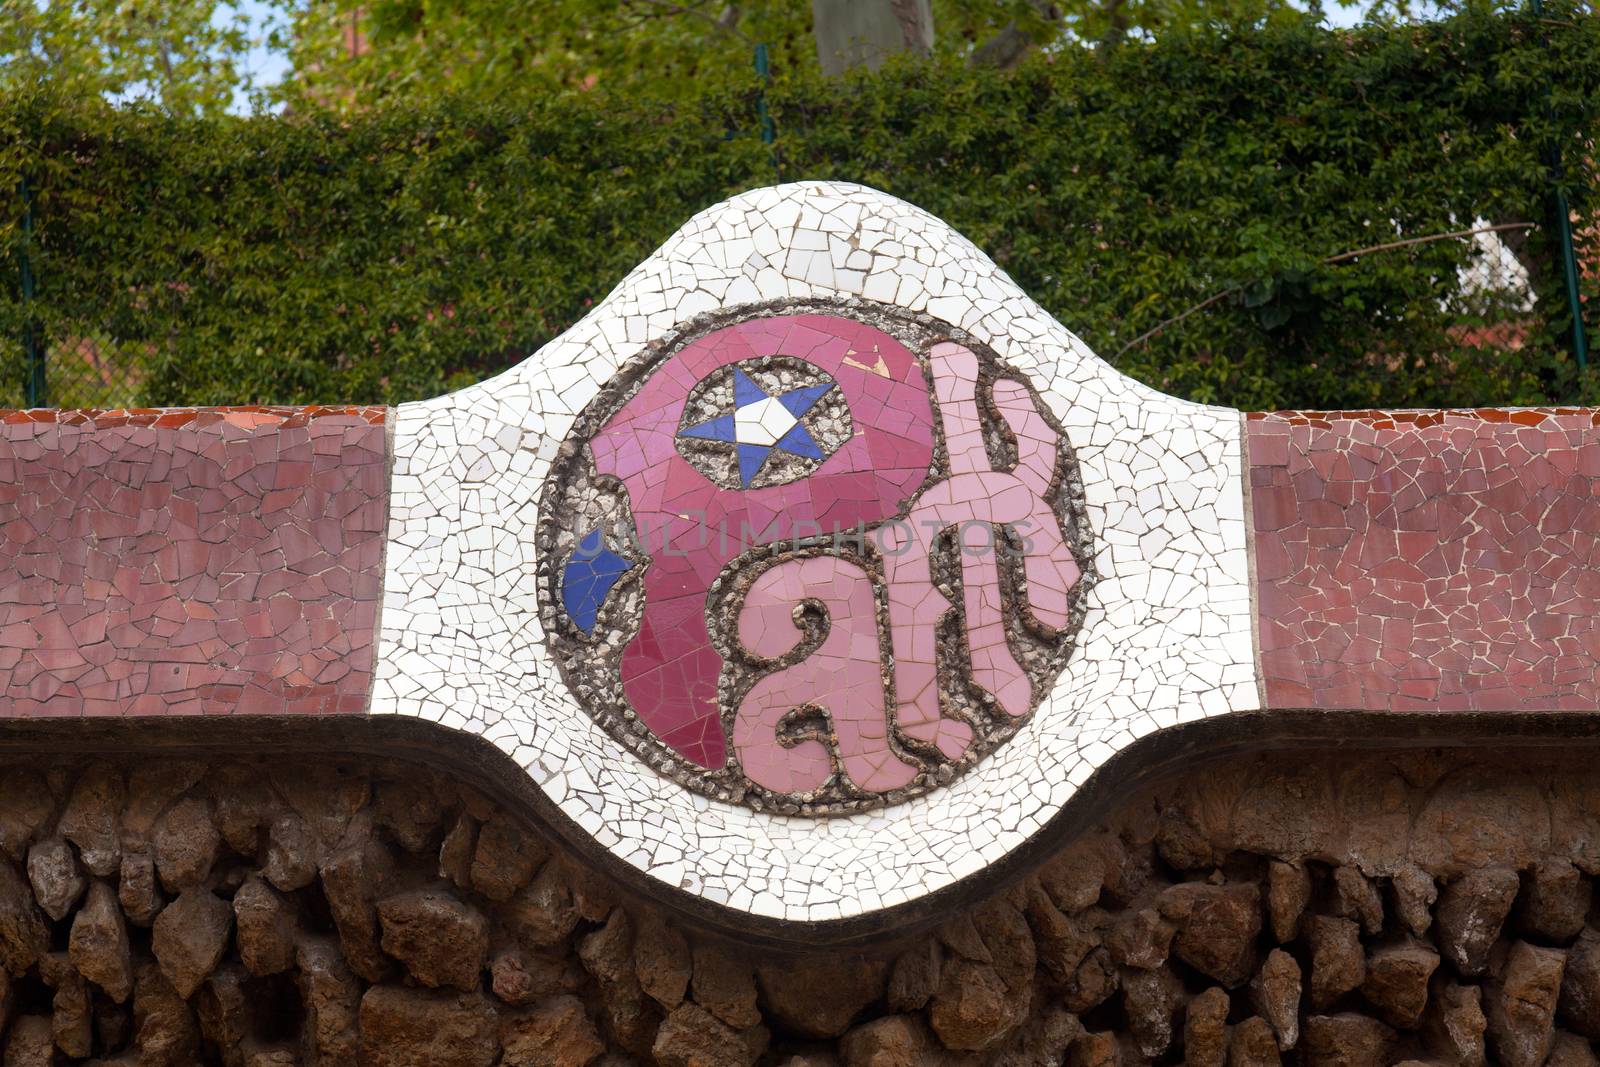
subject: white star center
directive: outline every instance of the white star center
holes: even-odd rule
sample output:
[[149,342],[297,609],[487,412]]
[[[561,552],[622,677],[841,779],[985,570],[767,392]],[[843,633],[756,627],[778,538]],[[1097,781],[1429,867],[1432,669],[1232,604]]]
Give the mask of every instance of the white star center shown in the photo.
[[735,439],[736,443],[772,447],[798,423],[798,419],[776,398],[769,396],[736,409],[734,416]]

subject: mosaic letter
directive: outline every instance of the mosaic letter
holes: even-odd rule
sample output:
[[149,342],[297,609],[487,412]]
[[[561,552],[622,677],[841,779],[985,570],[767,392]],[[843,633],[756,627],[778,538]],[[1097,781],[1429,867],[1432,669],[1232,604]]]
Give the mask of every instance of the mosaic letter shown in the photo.
[[[639,632],[624,650],[620,669],[624,693],[641,720],[663,743],[702,767],[717,769],[726,764],[726,745],[717,703],[717,680],[723,661],[710,641],[705,614],[709,585],[743,546],[733,533],[757,528],[780,540],[873,524],[891,517],[926,478],[932,454],[932,414],[923,372],[909,350],[881,330],[840,317],[812,314],[751,319],[696,339],[660,367],[590,441],[597,471],[621,479],[627,490],[636,526],[646,533],[653,558],[643,577],[646,605]],[[801,390],[781,397],[757,396],[753,386],[735,382],[733,419],[679,426],[690,392],[712,374],[741,363],[781,354],[805,362],[835,380],[847,403],[855,431],[806,478],[747,489],[769,454],[780,449],[805,454],[810,440],[788,435],[800,414],[823,395]],[[739,452],[739,487],[718,486],[681,454],[678,438],[722,440]]]
[[1013,472],[991,470],[975,398],[978,361],[973,352],[960,345],[944,341],[933,348],[931,359],[952,474],[921,493],[906,521],[886,524],[879,533],[887,578],[898,726],[905,736],[933,744],[948,758],[960,757],[973,740],[969,724],[941,716],[936,675],[938,622],[952,604],[933,582],[931,551],[935,537],[953,526],[959,531],[966,632],[974,680],[1011,716],[1025,715],[1031,706],[1030,682],[1008,645],[1000,604],[998,527],[1013,526],[1024,536],[1028,607],[1037,621],[1057,629],[1068,622],[1069,590],[1080,578],[1080,569],[1062,538],[1055,514],[1045,498],[1054,479],[1058,438],[1021,384],[1003,379],[994,384],[994,402],[1017,442],[1018,462]]
[[760,679],[743,698],[734,723],[733,743],[747,778],[778,793],[804,793],[821,787],[833,772],[826,745],[807,739],[786,748],[775,736],[781,720],[798,707],[817,706],[829,714],[844,772],[862,790],[881,793],[902,787],[914,778],[919,768],[898,758],[890,746],[872,580],[863,567],[838,557],[818,556],[784,561],[764,572],[751,586],[738,619],[739,640],[749,653],[774,660],[793,650],[804,634],[793,613],[806,599],[819,602],[828,615],[829,629],[821,645],[801,662],[780,669]]

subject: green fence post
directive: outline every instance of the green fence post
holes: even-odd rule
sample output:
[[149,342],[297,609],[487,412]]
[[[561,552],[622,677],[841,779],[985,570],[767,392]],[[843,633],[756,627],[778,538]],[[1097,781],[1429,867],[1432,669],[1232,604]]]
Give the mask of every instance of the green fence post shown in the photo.
[[[1571,223],[1571,209],[1565,193],[1560,187],[1562,172],[1562,158],[1560,145],[1552,139],[1544,148],[1553,188],[1551,208],[1561,258],[1566,294],[1571,320],[1571,348],[1580,373],[1587,371],[1588,349],[1583,319],[1578,267],[1575,254]],[[1535,19],[1543,16],[1543,0],[1530,0],[1530,9]],[[1553,118],[1554,110],[1547,98],[1548,114]]]
[[[1582,316],[1582,303],[1579,281],[1580,275],[1576,258],[1571,223],[1571,211],[1564,191],[1557,187],[1553,199],[1553,208],[1563,270],[1567,300],[1571,317],[1571,347],[1580,373],[1587,370],[1588,352],[1585,328]],[[1559,168],[1559,150],[1555,150],[1555,163]]]
[[776,136],[775,123],[770,113],[766,96],[766,89],[771,83],[770,60],[768,46],[764,43],[757,43],[754,50],[754,65],[762,85],[757,98],[757,111],[761,141],[770,147],[770,153],[776,177],[781,181],[781,170],[775,145]]
[[20,183],[20,193],[23,211],[19,260],[20,268],[23,311],[23,347],[26,367],[25,404],[28,408],[43,407],[46,402],[45,358],[31,314],[31,305],[34,294],[34,280],[29,253],[33,233],[32,196],[27,177],[23,176]]

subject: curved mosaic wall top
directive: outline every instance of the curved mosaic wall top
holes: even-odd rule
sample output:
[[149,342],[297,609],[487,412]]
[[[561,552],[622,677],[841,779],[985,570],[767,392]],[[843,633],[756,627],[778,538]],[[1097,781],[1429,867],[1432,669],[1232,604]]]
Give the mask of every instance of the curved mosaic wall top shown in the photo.
[[453,395],[397,408],[11,413],[0,437],[0,688],[5,716],[364,715],[422,719],[497,745],[596,847],[662,886],[736,917],[822,926],[893,913],[997,864],[1039,834],[1112,756],[1152,733],[1210,717],[1269,709],[1594,711],[1600,661],[1596,413],[1578,410],[1244,415],[1167,398],[1112,371],[957,233],[914,207],[860,186],[808,183],[752,191],[696,216],[577,325],[508,373]]
[[1112,372],[949,227],[904,203],[859,187],[805,184],[758,191],[703,212],[624,281],[589,317],[521,366],[482,386],[398,411],[383,624],[372,711],[424,716],[496,739],[598,843],[659,880],[740,912],[813,923],[883,910],[947,887],[1011,852],[1046,824],[1105,756],[1144,733],[1200,716],[1259,706],[1252,645],[1239,416],[1168,399]]

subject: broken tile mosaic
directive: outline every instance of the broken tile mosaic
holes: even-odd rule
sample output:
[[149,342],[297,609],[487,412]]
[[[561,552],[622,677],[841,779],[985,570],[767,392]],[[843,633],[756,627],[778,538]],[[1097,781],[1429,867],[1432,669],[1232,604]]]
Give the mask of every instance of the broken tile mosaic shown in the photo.
[[[936,894],[1010,856],[1057,818],[1107,762],[1145,736],[1213,716],[1263,709],[1544,713],[1592,711],[1598,698],[1600,414],[1576,409],[1250,414],[1178,402],[1117,375],[943,222],[857,185],[807,183],[754,191],[698,214],[582,321],[512,371],[456,394],[402,407],[0,412],[0,692],[12,717],[398,714],[497,745],[564,816],[643,879],[743,915],[812,924],[876,914]],[[746,522],[759,550],[698,536],[730,518]],[[860,523],[836,541],[809,525],[835,516]]]
[[[1258,708],[1238,413],[1171,400],[1116,374],[937,218],[867,188],[814,182],[748,193],[701,213],[622,282],[586,319],[496,380],[399,410],[375,713],[411,715],[489,739],[523,766],[545,795],[603,847],[647,877],[738,912],[813,923],[882,911],[933,894],[1015,851],[1066,805],[1097,767],[1137,738],[1196,718]],[[907,538],[908,550],[949,561],[933,580],[913,568],[890,583],[880,542],[779,551],[731,568],[736,553],[698,535],[733,516],[768,539],[789,540],[798,518],[892,530],[889,520],[923,506],[939,524],[946,508],[1033,517],[1042,484],[1053,477],[1069,488],[1071,522],[1054,543],[1032,542],[1026,559],[1001,554],[994,573],[964,561],[979,526]],[[774,448],[741,472],[720,423],[736,413],[735,366],[769,399],[831,381],[803,415],[822,460]],[[559,575],[578,537],[605,528],[608,548],[632,564],[597,610],[599,622],[587,636],[560,610]],[[925,619],[944,612],[968,642],[916,638],[905,682],[886,669],[891,604],[926,633]],[[985,738],[947,705],[940,678],[970,678],[986,724],[1003,724],[1010,738],[974,759]],[[893,802],[853,797],[812,818],[795,818],[822,772]],[[997,378],[966,395],[934,373],[933,350],[955,364],[972,355]],[[919,761],[974,761],[935,787],[896,786]],[[770,404],[746,420],[755,446],[778,433]],[[1039,650],[1055,641],[1071,649],[1042,668]],[[730,687],[727,662],[751,665]],[[796,704],[821,688],[829,706]],[[635,634],[606,619],[642,620]]]
[[738,464],[740,489],[750,489],[774,450],[821,462],[827,457],[802,420],[825,394],[835,388],[834,383],[826,382],[805,385],[777,395],[769,395],[739,368],[733,367],[734,408],[731,412],[679,430],[679,438],[719,442],[733,446]]
[[1484,410],[1425,412],[1275,413],[1248,416],[1249,467],[1259,589],[1261,662],[1267,698],[1273,706],[1409,711],[1593,710],[1600,700],[1600,573],[1593,568],[1600,539],[1600,415],[1588,410]]
[[365,711],[373,664],[387,500],[385,410],[381,408],[265,408],[12,412],[0,419],[0,712],[12,716],[358,713]]
[[563,608],[576,626],[586,634],[594,630],[599,609],[616,583],[635,564],[605,547],[603,530],[596,529],[578,539],[578,548],[571,553],[562,572],[561,583],[561,596]]

